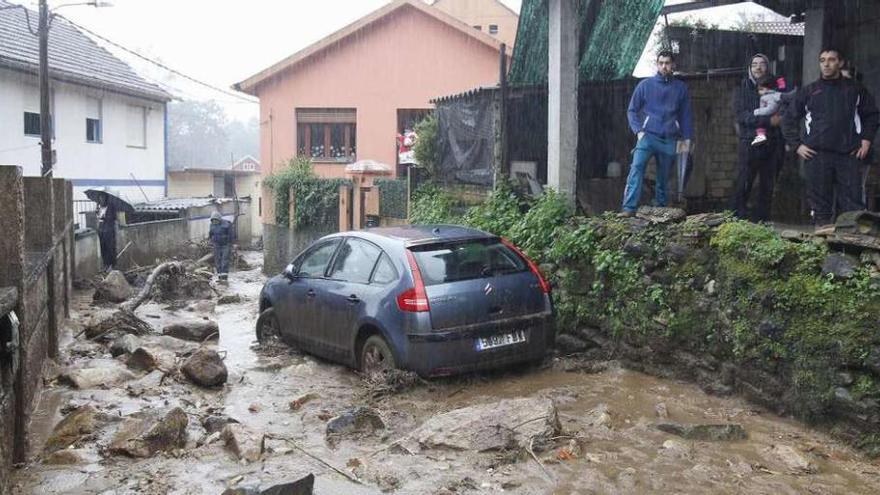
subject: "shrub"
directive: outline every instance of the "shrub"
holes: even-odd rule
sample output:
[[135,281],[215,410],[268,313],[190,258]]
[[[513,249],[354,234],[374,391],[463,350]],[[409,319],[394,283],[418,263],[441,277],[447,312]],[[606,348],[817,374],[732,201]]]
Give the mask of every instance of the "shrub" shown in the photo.
[[272,190],[275,201],[275,220],[278,225],[291,225],[288,208],[291,188],[295,191],[295,217],[292,223],[293,228],[300,228],[309,226],[328,225],[338,222],[339,186],[350,182],[343,179],[322,179],[314,174],[310,159],[303,157],[297,157],[289,161],[286,167],[265,179],[264,183]]

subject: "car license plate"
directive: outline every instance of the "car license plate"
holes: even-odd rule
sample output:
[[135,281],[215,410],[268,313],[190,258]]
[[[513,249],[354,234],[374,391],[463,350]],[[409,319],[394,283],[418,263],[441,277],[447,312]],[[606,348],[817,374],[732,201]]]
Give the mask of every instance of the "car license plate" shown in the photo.
[[526,342],[526,334],[524,330],[519,330],[513,332],[493,335],[476,339],[476,349],[480,351]]

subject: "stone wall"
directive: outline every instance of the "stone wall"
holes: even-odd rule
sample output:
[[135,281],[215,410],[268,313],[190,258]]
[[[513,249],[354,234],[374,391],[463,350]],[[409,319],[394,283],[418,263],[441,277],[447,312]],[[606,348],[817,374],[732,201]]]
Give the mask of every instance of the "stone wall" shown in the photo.
[[[0,219],[0,286],[15,289],[16,299],[10,306],[20,321],[17,337],[11,352],[0,355],[0,478],[0,493],[9,492],[9,469],[13,462],[23,462],[30,450],[28,430],[31,418],[42,384],[43,370],[46,360],[57,355],[59,323],[69,314],[73,245],[73,225],[72,188],[69,182],[35,177],[24,178],[20,167],[0,166],[0,188],[4,193],[0,199],[0,207],[4,212]],[[8,327],[7,309],[0,316],[0,323]],[[4,339],[16,335],[3,328]]]
[[136,265],[146,266],[155,264],[159,261],[177,256],[190,257],[194,255],[190,241],[189,223],[185,218],[141,223],[119,227],[117,234],[117,250],[122,253],[118,258],[118,268],[126,269]]
[[263,224],[263,244],[264,256],[263,273],[268,276],[273,276],[278,274],[304,249],[310,244],[321,237],[338,231],[338,227],[334,226],[301,228],[297,229],[271,224]]

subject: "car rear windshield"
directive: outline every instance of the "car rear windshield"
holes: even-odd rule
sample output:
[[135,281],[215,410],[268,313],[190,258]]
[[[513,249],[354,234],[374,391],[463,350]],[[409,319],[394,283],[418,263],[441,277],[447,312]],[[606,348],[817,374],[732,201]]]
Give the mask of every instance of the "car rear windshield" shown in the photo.
[[528,271],[528,265],[519,255],[496,239],[489,238],[416,246],[411,248],[420,270],[425,285],[429,286],[458,281],[492,277],[500,275]]

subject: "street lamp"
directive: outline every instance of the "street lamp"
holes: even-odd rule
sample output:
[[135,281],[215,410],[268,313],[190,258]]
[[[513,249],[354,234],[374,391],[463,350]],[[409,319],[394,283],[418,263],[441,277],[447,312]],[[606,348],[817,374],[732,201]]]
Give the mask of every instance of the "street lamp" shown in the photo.
[[[35,34],[30,25],[29,17],[26,17],[28,24],[28,30],[39,38],[39,70],[40,104],[41,157],[41,175],[45,177],[51,177],[54,160],[51,142],[52,136],[51,123],[49,113],[49,76],[48,53],[48,37],[52,19],[56,16],[50,11],[46,0],[39,0],[39,20],[38,29]],[[96,7],[107,7],[112,6],[112,2],[95,0],[95,1],[72,3],[56,6],[53,10],[71,6],[84,5]],[[1,10],[16,8],[22,8],[27,15],[27,9],[20,5],[5,6]]]

